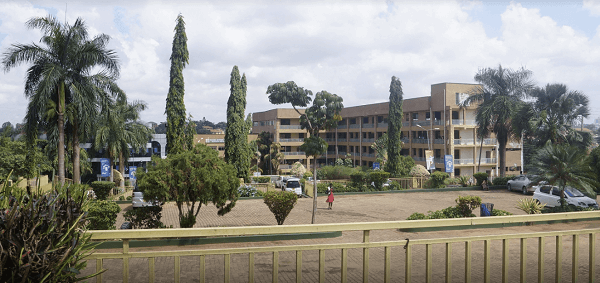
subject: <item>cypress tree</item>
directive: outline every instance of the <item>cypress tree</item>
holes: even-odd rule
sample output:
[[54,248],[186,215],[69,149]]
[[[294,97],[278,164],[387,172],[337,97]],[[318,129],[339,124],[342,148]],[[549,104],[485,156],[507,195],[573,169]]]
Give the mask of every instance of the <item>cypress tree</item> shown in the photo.
[[403,96],[402,86],[400,80],[394,76],[391,79],[390,89],[388,123],[388,142],[387,146],[388,160],[386,164],[386,171],[394,175],[398,174],[401,161],[401,151],[402,147],[401,136],[401,132],[403,112],[402,108]]
[[176,21],[175,33],[172,46],[172,53],[170,59],[171,63],[170,74],[169,89],[166,102],[167,126],[167,133],[166,131],[167,142],[166,149],[168,154],[175,154],[180,153],[184,150],[185,140],[185,135],[186,111],[184,103],[184,80],[182,72],[189,60],[189,55],[187,47],[187,37],[185,31],[185,23],[181,14],[179,14]]
[[249,127],[247,123],[244,119],[245,115],[247,83],[245,73],[240,80],[239,68],[235,65],[231,73],[230,84],[230,94],[227,105],[227,127],[225,133],[225,161],[233,166],[237,173],[237,178],[249,179],[250,156],[250,152],[247,140],[248,138]]

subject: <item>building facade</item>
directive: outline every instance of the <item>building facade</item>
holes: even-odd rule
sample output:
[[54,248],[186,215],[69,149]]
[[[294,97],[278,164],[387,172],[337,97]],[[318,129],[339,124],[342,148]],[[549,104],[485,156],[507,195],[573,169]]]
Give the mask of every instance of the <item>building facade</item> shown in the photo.
[[[475,105],[464,107],[460,106],[473,88],[478,86],[474,84],[446,83],[431,85],[431,92],[429,96],[407,99],[403,101],[403,118],[402,135],[403,147],[402,154],[413,158],[416,164],[426,165],[425,160],[426,149],[432,151],[436,170],[445,170],[444,157],[450,155],[453,162],[453,169],[450,173],[452,177],[462,175],[470,176],[477,172],[486,172],[493,177],[498,175],[497,141],[494,136],[478,139],[476,135]],[[316,162],[320,165],[331,164],[338,158],[351,158],[355,166],[372,166],[376,159],[376,153],[370,146],[388,130],[387,120],[389,109],[389,102],[378,103],[344,108],[341,112],[342,119],[337,128],[319,133],[329,144],[327,154],[318,158]],[[254,113],[252,133],[258,134],[264,131],[272,134],[273,141],[280,143],[285,157],[280,168],[284,172],[289,170],[294,162],[299,161],[308,167],[312,164],[313,160],[298,149],[309,133],[300,127],[300,115],[293,109],[274,109],[263,112]],[[519,174],[521,170],[521,143],[509,142],[506,155],[507,161],[506,174]]]

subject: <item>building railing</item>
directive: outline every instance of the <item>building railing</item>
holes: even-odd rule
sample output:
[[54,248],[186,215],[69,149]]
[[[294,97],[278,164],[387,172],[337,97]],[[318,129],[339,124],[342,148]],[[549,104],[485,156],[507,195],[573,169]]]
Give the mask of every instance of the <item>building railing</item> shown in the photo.
[[431,121],[422,121],[418,122],[412,124],[415,126],[429,126],[431,125]]
[[[481,164],[496,164],[496,158],[481,158]],[[479,163],[479,159],[476,159],[475,162],[478,163]]]
[[444,159],[442,158],[434,158],[434,163],[439,163],[443,164],[444,163]]
[[[318,270],[318,282],[325,282],[327,266],[339,276],[341,282],[348,282],[349,262],[362,262],[362,282],[368,282],[369,272],[382,274],[383,282],[402,281],[397,275],[404,275],[403,282],[430,282],[434,272],[444,274],[447,282],[452,280],[456,265],[464,266],[465,282],[470,282],[473,274],[473,251],[482,251],[482,264],[474,265],[484,270],[476,270],[476,276],[481,276],[480,282],[491,282],[491,255],[500,255],[501,282],[508,282],[512,268],[510,262],[516,253],[518,259],[521,282],[525,281],[528,263],[528,247],[535,242],[535,248],[529,251],[536,253],[538,282],[545,274],[547,259],[552,259],[552,269],[558,282],[562,278],[564,267],[571,267],[571,282],[578,282],[581,273],[591,279],[596,278],[596,241],[600,228],[590,229],[536,232],[513,234],[499,234],[461,237],[371,241],[371,231],[423,228],[440,228],[463,227],[474,228],[515,223],[531,223],[551,221],[568,221],[600,219],[600,211],[466,218],[451,219],[329,224],[228,227],[128,230],[109,230],[87,231],[93,241],[120,239],[123,250],[115,252],[101,252],[97,250],[85,258],[89,261],[95,261],[95,271],[101,271],[105,268],[103,260],[122,259],[122,268],[110,269],[96,277],[96,282],[102,282],[106,273],[122,272],[122,282],[130,282],[130,259],[145,259],[148,263],[148,282],[155,282],[156,259],[163,263],[168,257],[173,258],[173,282],[181,282],[181,257],[192,257],[200,263],[195,272],[200,282],[206,282],[206,256],[221,255],[224,282],[233,282],[231,272],[242,273],[251,282],[255,281],[255,254],[268,253],[272,255],[271,274],[273,283],[279,281],[280,253],[294,252],[295,260],[295,282],[302,282],[304,270]],[[253,235],[276,235],[324,232],[340,232],[345,234],[353,231],[361,231],[363,240],[337,243],[290,245],[279,243],[275,246],[182,250],[130,251],[130,241],[142,239],[209,238],[235,237]],[[340,257],[338,265],[332,269],[332,261],[326,260],[326,253],[331,256],[334,252]],[[403,272],[398,271],[398,266],[391,264],[393,256],[404,260]],[[309,251],[318,251],[318,260],[313,261],[303,260],[303,253],[309,258]],[[369,257],[370,249],[382,249],[384,257]],[[239,259],[246,258],[237,264],[245,266],[241,269],[232,264],[232,255]],[[580,269],[580,258],[587,255],[589,262],[585,263],[586,269]],[[452,251],[465,255],[461,259],[462,263],[457,263]],[[413,266],[413,255],[418,262],[424,259],[424,266]],[[418,271],[424,272],[424,278],[416,278]],[[517,248],[519,252],[509,253],[510,247]],[[501,241],[503,245],[492,245],[492,241]],[[392,254],[392,248],[403,252]],[[349,253],[349,250],[360,251],[360,254]],[[572,253],[563,257],[563,251]],[[579,253],[586,250],[585,254]]]
[[[497,143],[497,139],[493,138],[487,138],[483,139],[483,144],[486,145],[496,145]],[[478,144],[482,143],[481,142],[481,139],[477,139],[476,142]]]
[[456,165],[473,164],[474,164],[474,159],[470,158],[472,159],[454,159],[454,164]]
[[452,119],[452,125],[463,125],[463,120],[461,119]]
[[443,121],[441,120],[434,120],[433,123],[433,125],[443,125]]
[[288,165],[282,164],[284,165],[279,165],[279,169],[284,170],[288,169],[292,169],[292,165]]
[[360,142],[360,139],[356,138],[350,138],[349,141],[352,142]]
[[434,139],[434,144],[444,144],[444,139]]
[[345,142],[348,140],[345,138],[338,138],[337,141],[340,142]]
[[365,157],[375,157],[375,154],[373,153],[362,153],[362,156]]
[[380,122],[382,123],[377,123],[377,128],[388,128],[388,123]]
[[424,162],[426,161],[425,157],[411,157],[416,161]]
[[280,125],[280,127],[278,128],[283,129],[301,129],[301,125]]
[[325,154],[330,155],[335,155],[335,151],[327,151],[327,153]]
[[209,143],[224,143],[224,139],[206,139],[206,143],[208,144]]
[[347,127],[347,125],[338,125],[337,129],[346,129]]
[[454,145],[473,145],[474,143],[474,139],[454,139]]
[[373,138],[364,138],[363,137],[362,142],[371,142],[371,143],[375,141],[375,139]]
[[346,154],[346,152],[344,151],[338,151],[338,156],[344,157]]
[[282,153],[286,156],[302,155],[305,155],[305,152],[299,151],[297,152],[284,152]]
[[408,120],[407,122],[403,122],[402,125],[403,127],[407,127],[410,126],[410,122]]
[[427,139],[412,139],[412,143],[423,144],[428,144],[429,142],[429,140]]
[[364,124],[363,123],[362,128],[374,128],[374,124]]
[[356,129],[360,128],[360,125],[358,124],[350,124],[349,127],[351,129]]
[[410,139],[408,138],[401,138],[401,141],[405,144],[409,143],[410,141]]
[[468,125],[472,126],[477,125],[477,124],[476,120],[465,120],[464,123],[464,125]]
[[291,139],[281,139],[278,141],[283,142],[304,142],[304,138],[298,138],[294,139],[290,138]]

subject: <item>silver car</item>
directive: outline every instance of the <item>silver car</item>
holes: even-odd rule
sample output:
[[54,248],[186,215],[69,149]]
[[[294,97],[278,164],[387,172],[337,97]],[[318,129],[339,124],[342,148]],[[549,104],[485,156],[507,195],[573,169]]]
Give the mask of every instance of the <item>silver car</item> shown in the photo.
[[509,180],[507,183],[507,188],[510,192],[511,191],[515,190],[520,191],[524,194],[532,193],[536,190],[531,185],[531,181],[528,176],[524,175],[520,175],[513,179],[514,180]]
[[[536,200],[540,203],[547,204],[545,205],[549,207],[553,207],[560,206],[560,190],[557,186],[546,185],[534,186],[535,190],[532,198]],[[591,208],[598,209],[598,203],[594,200],[586,196],[578,190],[574,188],[566,186],[565,189],[565,200],[568,205],[572,205],[587,208]]]

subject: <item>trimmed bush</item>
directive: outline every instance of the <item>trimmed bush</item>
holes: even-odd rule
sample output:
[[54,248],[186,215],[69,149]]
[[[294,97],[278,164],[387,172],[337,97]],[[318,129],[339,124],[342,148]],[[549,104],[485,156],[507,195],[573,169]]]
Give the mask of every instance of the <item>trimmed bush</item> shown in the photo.
[[121,209],[115,202],[111,201],[101,200],[91,202],[88,208],[88,218],[89,222],[86,229],[93,230],[114,230],[116,229],[115,225],[117,216]]
[[430,178],[428,182],[430,187],[433,188],[444,188],[445,186],[445,181],[449,176],[447,173],[439,171],[434,171],[430,176]]
[[145,207],[141,207],[127,211],[124,215],[125,220],[131,222],[134,229],[148,229],[165,228],[166,226],[161,222],[162,212],[162,207],[158,206],[149,206]]
[[382,186],[387,180],[390,175],[390,173],[383,171],[379,170],[377,171],[372,171],[368,173],[368,180],[372,183],[373,183],[376,190],[382,190]]
[[541,214],[542,209],[545,207],[545,204],[542,204],[537,201],[538,200],[526,198],[518,200],[517,205],[516,207],[521,210],[528,214]]
[[493,179],[493,184],[494,186],[498,186],[507,185],[507,181],[510,180],[510,177],[497,177]]
[[271,180],[272,179],[268,176],[260,176],[256,177],[252,177],[252,180],[257,183],[269,183]]
[[91,183],[91,185],[94,192],[98,200],[104,200],[108,199],[110,192],[114,187],[115,189],[115,184],[114,182],[106,181],[96,181]]
[[481,186],[483,182],[483,181],[488,179],[488,174],[484,172],[477,172],[479,173],[475,173],[473,176],[476,180],[477,184],[475,185],[480,186]]
[[366,173],[362,171],[356,171],[350,175],[351,185],[351,186],[355,187],[360,188],[367,185],[368,176],[367,173]]
[[425,177],[430,176],[430,172],[427,170],[425,166],[418,164],[411,168],[409,175],[415,177]]
[[493,209],[492,212],[492,216],[506,216],[513,215],[512,213],[502,210],[497,209]]
[[303,164],[297,161],[292,166],[292,168],[290,172],[293,176],[302,177],[305,173],[307,171]]
[[[354,187],[349,186],[345,186],[344,184],[333,182],[332,185],[334,194],[340,192],[358,192],[361,191]],[[317,192],[323,194],[325,194],[329,183],[318,183],[317,186]]]
[[278,225],[282,225],[289,214],[294,207],[297,201],[297,196],[294,192],[280,191],[269,191],[264,194],[264,203],[268,206],[269,210],[273,213],[276,219]]
[[481,204],[481,198],[477,196],[459,196],[455,201],[457,204],[456,208],[457,207],[462,217],[472,217],[476,216],[472,213],[472,210],[478,208]]
[[401,187],[401,184],[400,183],[396,181],[392,181],[389,187],[389,190],[406,190],[406,188]]
[[317,179],[322,180],[335,180],[350,179],[350,175],[355,172],[356,172],[356,169],[344,166],[324,166],[317,170]]

